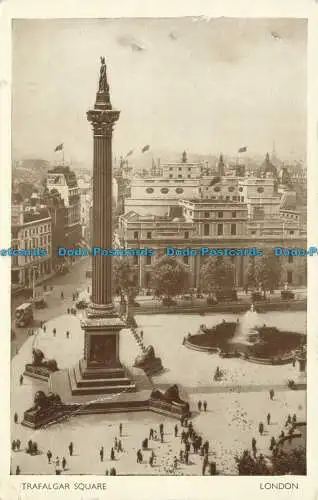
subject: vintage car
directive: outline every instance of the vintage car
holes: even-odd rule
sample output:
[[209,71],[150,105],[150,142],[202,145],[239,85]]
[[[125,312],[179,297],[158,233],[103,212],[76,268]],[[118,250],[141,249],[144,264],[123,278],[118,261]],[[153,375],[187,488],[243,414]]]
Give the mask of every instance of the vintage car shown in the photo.
[[290,300],[295,298],[295,293],[293,291],[289,290],[282,290],[281,293],[281,299],[284,300]]

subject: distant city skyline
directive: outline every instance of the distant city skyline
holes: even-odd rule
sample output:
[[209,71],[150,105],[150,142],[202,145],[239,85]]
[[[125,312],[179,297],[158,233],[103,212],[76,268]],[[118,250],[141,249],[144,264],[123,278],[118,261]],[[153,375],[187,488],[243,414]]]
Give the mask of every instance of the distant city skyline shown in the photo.
[[235,156],[239,147],[248,146],[247,155],[264,155],[271,152],[274,140],[277,154],[283,160],[304,160],[306,156],[306,60],[307,22],[301,19],[238,19],[224,18],[195,21],[191,18],[170,19],[62,20],[14,20],[13,27],[12,139],[12,159],[36,157],[52,161],[61,158],[54,150],[59,143],[65,143],[65,160],[72,160],[90,166],[92,159],[91,130],[86,118],[86,111],[92,107],[97,88],[101,54],[106,58],[113,107],[122,111],[114,132],[114,156],[126,155],[131,148],[138,153],[148,143],[153,151],[181,152],[185,149],[195,154]]

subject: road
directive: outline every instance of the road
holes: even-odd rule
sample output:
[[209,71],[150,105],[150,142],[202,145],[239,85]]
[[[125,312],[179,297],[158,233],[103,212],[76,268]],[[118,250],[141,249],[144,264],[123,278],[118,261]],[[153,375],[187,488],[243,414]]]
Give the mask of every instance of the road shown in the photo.
[[[21,295],[12,298],[11,309],[11,314],[12,328],[16,334],[16,338],[11,344],[11,358],[17,353],[28,337],[28,333],[33,327],[34,331],[39,326],[41,321],[47,321],[55,317],[65,314],[66,310],[73,305],[72,297],[74,290],[86,290],[90,284],[91,280],[86,277],[86,271],[91,267],[90,258],[85,258],[80,260],[76,260],[68,274],[55,276],[46,282],[48,292],[44,292],[44,298],[48,305],[48,307],[44,309],[35,310],[33,325],[26,328],[19,328],[15,326],[15,309],[21,304],[28,301],[25,296]],[[64,295],[64,300],[60,299],[62,290]],[[52,285],[54,290],[49,290]]]

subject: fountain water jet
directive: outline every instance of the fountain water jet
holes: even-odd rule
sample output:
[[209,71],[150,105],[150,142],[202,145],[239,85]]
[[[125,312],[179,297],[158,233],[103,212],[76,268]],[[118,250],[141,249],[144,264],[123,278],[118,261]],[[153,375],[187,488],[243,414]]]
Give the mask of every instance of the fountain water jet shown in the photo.
[[231,343],[248,345],[252,345],[259,341],[259,334],[256,328],[260,326],[260,319],[252,304],[249,310],[245,313],[240,322],[238,323],[234,337],[230,341]]

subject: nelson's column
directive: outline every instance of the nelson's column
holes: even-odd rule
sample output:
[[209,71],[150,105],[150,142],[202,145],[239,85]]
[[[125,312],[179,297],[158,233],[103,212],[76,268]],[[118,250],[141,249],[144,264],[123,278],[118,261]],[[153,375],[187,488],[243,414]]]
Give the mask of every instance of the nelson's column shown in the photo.
[[[112,299],[112,256],[92,256],[92,300],[82,324],[85,334],[84,357],[75,368],[70,371],[71,388],[73,394],[101,394],[135,390],[135,385],[131,381],[119,360],[119,331],[126,326],[116,313]],[[93,156],[93,247],[100,247],[104,249],[112,249],[112,133],[115,122],[119,119],[120,112],[113,109],[111,104],[106,69],[105,58],[101,56],[101,63],[99,85],[94,108],[87,112],[87,119],[92,124],[94,145]]]

